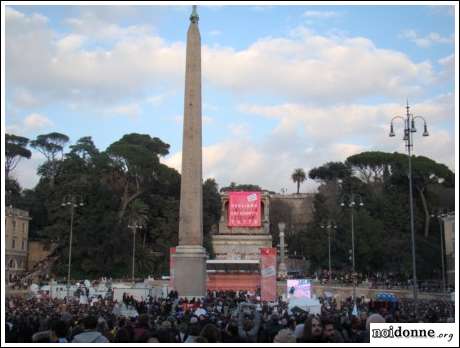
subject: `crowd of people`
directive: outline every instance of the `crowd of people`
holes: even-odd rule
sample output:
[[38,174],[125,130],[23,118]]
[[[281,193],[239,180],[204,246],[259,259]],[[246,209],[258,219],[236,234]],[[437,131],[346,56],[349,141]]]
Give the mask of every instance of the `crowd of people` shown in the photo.
[[[375,289],[408,289],[412,287],[412,280],[411,275],[399,273],[372,272],[366,273],[357,272],[355,277],[357,286],[365,287]],[[330,276],[328,270],[323,270],[314,274],[312,277],[322,284],[328,284],[332,283],[338,285],[344,285],[348,286],[353,284],[353,276],[352,272],[340,271],[332,271]],[[442,281],[438,280],[431,281],[423,280],[418,282],[418,290],[424,292],[439,292],[443,291],[442,285]]]
[[[373,322],[451,322],[454,317],[454,302],[419,299],[416,312],[413,301],[402,299],[395,303],[368,301],[358,297],[355,313],[352,299],[320,298],[321,306],[321,313],[311,314],[297,307],[288,309],[288,304],[280,298],[275,302],[261,302],[256,295],[245,292],[226,292],[208,292],[207,296],[201,299],[182,299],[174,292],[170,292],[167,298],[149,298],[140,301],[131,296],[125,295],[120,303],[112,299],[105,299],[100,296],[94,301],[84,304],[75,299],[63,300],[47,298],[26,297],[7,297],[6,302],[6,343],[29,342],[127,343],[131,342],[188,343],[245,343],[343,342],[348,343],[369,342],[369,325]],[[131,309],[136,315],[124,315],[127,311],[120,311],[120,307]]]

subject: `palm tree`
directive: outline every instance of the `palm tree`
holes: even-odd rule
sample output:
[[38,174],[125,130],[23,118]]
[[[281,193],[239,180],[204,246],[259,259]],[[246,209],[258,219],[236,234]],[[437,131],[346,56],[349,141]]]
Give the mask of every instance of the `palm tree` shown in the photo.
[[306,179],[306,175],[303,169],[301,168],[296,168],[291,176],[291,177],[294,182],[297,183],[297,194],[299,194],[300,186],[300,184],[304,182]]

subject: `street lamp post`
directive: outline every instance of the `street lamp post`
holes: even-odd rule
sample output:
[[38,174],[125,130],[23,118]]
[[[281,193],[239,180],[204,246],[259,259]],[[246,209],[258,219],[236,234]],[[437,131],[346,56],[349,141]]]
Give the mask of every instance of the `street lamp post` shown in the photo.
[[129,228],[132,230],[133,234],[133,243],[132,262],[132,283],[134,286],[135,282],[134,283],[135,276],[134,278],[135,272],[135,241],[137,229],[141,229],[143,226],[136,223],[132,225],[128,225],[128,229]]
[[73,228],[74,214],[75,208],[84,206],[82,198],[80,195],[69,194],[64,197],[61,206],[64,207],[69,206],[70,210],[70,226],[69,249],[68,267],[67,280],[67,300],[69,300],[70,292],[70,285],[71,263],[72,250],[73,234]]
[[424,122],[424,131],[422,135],[425,137],[429,135],[426,120],[421,116],[415,116],[410,113],[410,108],[408,102],[406,104],[406,117],[398,116],[393,117],[390,123],[390,131],[389,136],[394,137],[395,135],[393,125],[393,121],[396,119],[401,119],[404,123],[404,135],[403,139],[408,153],[408,167],[409,191],[410,213],[411,240],[412,248],[412,255],[413,277],[412,281],[413,285],[413,296],[415,303],[415,310],[417,310],[417,288],[416,265],[415,233],[414,223],[413,200],[412,172],[411,153],[413,146],[412,133],[416,133],[415,123],[415,119],[422,119]]
[[441,252],[442,280],[442,290],[444,295],[446,295],[446,289],[445,268],[445,264],[444,257],[445,259],[444,246],[444,225],[444,218],[448,215],[442,212],[437,213],[439,214],[432,214],[431,217],[435,217],[438,219],[440,230],[440,248]]
[[278,225],[279,230],[280,248],[280,261],[278,273],[279,278],[284,279],[288,278],[287,277],[287,269],[285,261],[285,234],[284,232],[286,224],[283,222],[279,222]]
[[343,207],[348,206],[351,210],[351,223],[352,245],[352,270],[353,292],[353,302],[356,307],[356,287],[357,277],[355,267],[355,253],[354,230],[354,209],[357,203],[356,204],[355,198],[359,199],[358,207],[364,206],[364,204],[361,196],[358,194],[351,193],[351,195],[344,194],[340,205]]
[[332,272],[331,261],[331,229],[337,229],[337,226],[334,221],[331,220],[326,223],[322,223],[320,226],[321,229],[327,229],[328,235],[328,247],[329,273],[329,283],[331,283]]

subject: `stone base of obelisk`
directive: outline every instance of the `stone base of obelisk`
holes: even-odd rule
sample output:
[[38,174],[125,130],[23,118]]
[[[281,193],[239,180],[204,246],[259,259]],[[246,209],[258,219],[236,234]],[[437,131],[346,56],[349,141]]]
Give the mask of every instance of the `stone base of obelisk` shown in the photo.
[[174,287],[180,297],[185,297],[189,298],[206,296],[206,251],[202,246],[194,245],[188,246],[182,245],[176,247],[174,271]]

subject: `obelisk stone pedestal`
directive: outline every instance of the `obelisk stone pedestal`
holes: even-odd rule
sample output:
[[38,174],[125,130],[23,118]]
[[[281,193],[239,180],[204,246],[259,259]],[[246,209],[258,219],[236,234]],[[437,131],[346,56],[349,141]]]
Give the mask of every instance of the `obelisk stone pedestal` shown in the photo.
[[194,245],[192,246],[179,245],[176,249],[175,260],[175,277],[174,286],[180,296],[189,298],[196,297],[203,297],[206,293],[206,251],[203,247]]
[[201,40],[198,25],[198,15],[196,11],[196,6],[193,6],[193,12],[190,18],[191,22],[187,34],[186,63],[184,110],[182,157],[181,186],[179,229],[179,244],[176,248],[174,278],[174,286],[180,297],[202,297],[206,295],[206,252],[203,247],[202,198],[202,112],[201,89]]

